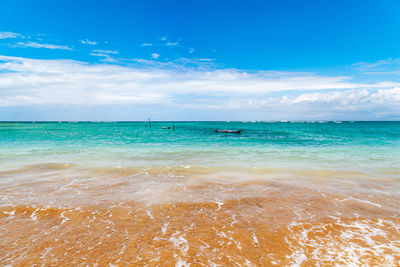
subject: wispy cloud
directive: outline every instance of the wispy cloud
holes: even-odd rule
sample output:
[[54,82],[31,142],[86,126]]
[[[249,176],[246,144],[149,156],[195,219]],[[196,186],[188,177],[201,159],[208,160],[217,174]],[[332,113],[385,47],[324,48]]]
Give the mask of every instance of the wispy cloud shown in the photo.
[[173,66],[170,67],[174,67],[177,69],[184,67],[185,68],[190,68],[192,67],[199,70],[212,70],[216,68],[221,67],[218,63],[216,63],[215,59],[195,58],[188,58],[182,57],[168,63]]
[[89,55],[100,57],[109,57],[109,55],[108,54],[100,53],[90,53]]
[[265,71],[249,72],[232,69],[210,69],[206,70],[183,67],[179,69],[158,68],[156,64],[150,68],[143,66],[121,66],[113,64],[91,64],[70,60],[39,60],[24,58],[0,56],[0,107],[51,105],[63,104],[76,106],[97,105],[122,105],[133,104],[148,105],[158,104],[170,107],[197,110],[208,110],[257,112],[261,114],[272,113],[280,116],[321,119],[355,114],[366,119],[377,119],[389,117],[400,117],[400,84],[392,82],[366,83],[353,83],[350,77],[342,76],[329,77],[306,73]]
[[[181,44],[177,41],[169,41],[167,37],[161,37],[160,40],[162,42],[157,42],[153,43],[153,42],[142,43],[141,45],[142,47],[151,46],[165,46],[172,47],[180,45]],[[181,40],[180,38],[179,40]]]
[[116,50],[102,50],[98,49],[97,50],[93,50],[91,51],[95,53],[110,54],[118,54],[118,51]]
[[47,44],[43,43],[31,42],[19,42],[13,45],[8,45],[11,47],[28,47],[37,48],[56,49],[69,50],[73,50],[73,48],[68,46],[62,45]]
[[105,62],[112,63],[119,62],[114,58],[109,55],[111,54],[101,53],[90,53],[91,56],[101,57],[101,60],[99,61]]
[[0,32],[0,39],[16,38],[25,38],[22,34],[11,32]]
[[400,64],[400,59],[395,58],[397,59],[387,58],[389,59],[380,60],[370,63],[372,62],[361,62],[353,64],[353,65],[358,66],[365,68],[374,68],[386,65],[399,64]]
[[97,45],[97,42],[95,41],[91,41],[87,39],[83,40],[81,40],[79,41],[83,44],[92,45]]
[[365,74],[400,74],[400,58],[387,58],[389,59],[379,60],[375,62],[361,62],[353,64],[356,68],[358,70],[364,73]]
[[160,55],[156,53],[152,53],[151,56],[151,58],[156,59],[157,59],[161,56]]
[[141,44],[142,47],[151,46],[169,46],[167,47],[178,46],[179,44],[179,42],[167,42],[165,43],[155,43],[157,44],[149,43],[145,43]]

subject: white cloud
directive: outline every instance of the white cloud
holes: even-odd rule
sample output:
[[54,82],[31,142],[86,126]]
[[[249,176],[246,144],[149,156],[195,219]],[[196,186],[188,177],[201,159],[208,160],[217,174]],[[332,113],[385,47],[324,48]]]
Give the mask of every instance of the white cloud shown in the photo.
[[205,58],[200,58],[197,60],[207,62],[215,61],[215,59]]
[[300,120],[355,120],[359,119],[364,120],[383,119],[387,118],[392,119],[400,119],[400,87],[395,88],[383,89],[378,90],[356,89],[337,91],[327,91],[316,93],[302,93],[299,95],[291,97],[287,95],[272,97],[243,96],[239,97],[234,95],[212,100],[204,98],[194,102],[188,102],[180,104],[180,108],[203,110],[218,112],[229,110],[244,113],[262,114],[258,117],[267,120],[295,119]]
[[25,37],[21,34],[12,32],[0,32],[0,39],[16,38],[23,38]]
[[192,67],[194,67],[200,70],[210,70],[214,68],[214,69],[221,66],[215,62],[215,59],[209,59],[187,58],[181,57],[183,58],[178,58],[172,62],[168,63],[173,65],[170,67],[174,67],[178,69],[183,67],[187,68]]
[[161,37],[162,42],[163,41],[167,40],[167,37]]
[[152,53],[151,56],[151,58],[156,59],[157,59],[161,56],[160,55],[156,53]]
[[[400,118],[400,87],[393,88],[388,88],[375,90],[369,89],[354,89],[342,91],[334,91],[314,93],[305,93],[295,97],[282,97],[269,102],[263,103],[264,108],[270,108],[281,109],[285,107],[294,109],[306,116],[316,118],[333,118],[335,114],[345,114],[350,117],[354,113],[371,119],[381,119],[383,114]],[[317,114],[312,112],[318,112]]]
[[188,52],[192,54],[193,52],[194,54],[195,50],[194,48],[190,48],[189,47]]
[[361,62],[353,64],[356,68],[356,69],[360,71],[364,74],[370,74],[379,75],[383,74],[396,75],[400,75],[400,58],[394,58],[396,59],[389,58],[384,60],[379,60],[375,62]]
[[45,44],[34,42],[18,42],[18,43],[14,45],[9,45],[12,47],[27,47],[38,48],[55,49],[70,50],[74,50],[71,47],[63,45]]
[[108,54],[100,53],[90,53],[89,55],[100,57],[108,57],[109,55]]
[[91,51],[95,53],[110,54],[118,54],[118,51],[116,50],[101,50],[97,49],[99,50],[93,50]]
[[[150,43],[144,43],[140,45],[144,47],[147,46],[155,46],[153,45],[160,46],[170,46],[168,47],[174,46],[178,46],[179,44],[179,42],[168,42],[164,43],[160,43],[156,44]],[[166,41],[167,40],[166,37],[161,38],[162,41]]]
[[370,63],[366,62],[361,62],[353,64],[353,65],[358,66],[361,68],[365,69],[369,69],[378,67],[386,65],[396,64],[396,65],[400,64],[400,59],[395,59],[390,58],[383,60],[379,60],[375,62]]
[[[98,57],[102,57],[103,58],[99,61],[106,62],[110,62],[108,63],[117,62],[117,60],[109,55],[110,54],[102,53],[90,53],[89,55]],[[101,51],[100,49],[99,51]]]
[[255,111],[261,113],[269,112],[280,116],[321,119],[340,115],[359,114],[370,119],[394,116],[400,117],[400,83],[385,82],[366,84],[352,82],[350,78],[345,76],[330,77],[316,75],[312,73],[281,72],[267,71],[250,72],[231,69],[210,69],[175,67],[171,63],[167,65],[157,64],[147,67],[147,61],[143,61],[144,65],[138,66],[121,66],[113,64],[91,64],[70,60],[38,60],[14,57],[0,56],[0,107],[50,105],[137,105],[154,104],[177,108],[208,110],[220,110]]
[[83,40],[81,40],[79,41],[83,44],[92,45],[97,45],[97,42],[95,41],[91,41],[87,39]]

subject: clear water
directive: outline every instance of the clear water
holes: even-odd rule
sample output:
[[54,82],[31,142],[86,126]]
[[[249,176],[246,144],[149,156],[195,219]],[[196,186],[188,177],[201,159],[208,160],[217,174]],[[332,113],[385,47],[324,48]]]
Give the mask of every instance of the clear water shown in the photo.
[[[396,176],[400,171],[400,122],[272,122],[152,122],[150,129],[148,122],[64,122],[60,123],[38,122],[13,123],[4,121],[0,126],[0,168],[6,171],[24,166],[47,163],[63,163],[97,167],[101,166],[114,167],[124,166],[141,167],[177,166],[230,167],[248,167],[343,170],[368,172],[372,175],[382,174]],[[243,129],[241,134],[216,133],[213,129]],[[172,129],[161,129],[169,125]]]
[[[397,266],[400,261],[400,122],[153,122],[151,129],[147,122],[35,122],[1,122],[0,127],[0,237],[0,262],[6,265],[24,266],[29,265],[117,266],[121,265],[148,266],[158,265],[187,266],[191,263],[202,266]],[[215,129],[243,130],[241,134],[215,133]]]

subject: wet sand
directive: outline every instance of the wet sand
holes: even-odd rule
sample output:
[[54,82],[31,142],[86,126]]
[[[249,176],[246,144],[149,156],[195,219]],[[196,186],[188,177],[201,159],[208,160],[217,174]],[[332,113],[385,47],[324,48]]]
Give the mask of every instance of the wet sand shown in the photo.
[[[293,179],[293,177],[261,179],[259,174],[236,181],[233,176],[199,172],[189,175],[183,168],[165,177],[166,172],[152,171],[101,171],[103,177],[97,172],[67,171],[59,166],[52,168],[47,167],[2,173],[0,221],[0,262],[4,265],[11,264],[15,266],[38,265],[57,265],[142,266],[244,266],[299,265],[303,266],[364,265],[399,266],[400,258],[400,225],[398,183],[381,179],[334,179],[326,176],[315,179]],[[14,183],[7,183],[9,178],[13,179]],[[214,181],[208,178],[214,174]]]

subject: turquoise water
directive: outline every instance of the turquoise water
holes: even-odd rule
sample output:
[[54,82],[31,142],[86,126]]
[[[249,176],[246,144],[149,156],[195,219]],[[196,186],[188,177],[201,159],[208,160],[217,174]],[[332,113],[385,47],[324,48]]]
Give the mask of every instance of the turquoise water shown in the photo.
[[[6,264],[25,265],[35,259],[42,264],[59,265],[69,261],[76,265],[96,263],[103,265],[133,264],[139,266],[151,264],[153,260],[167,263],[200,262],[191,255],[204,255],[204,265],[210,266],[209,258],[216,262],[226,255],[234,255],[228,259],[231,265],[250,266],[249,259],[253,259],[254,265],[263,265],[253,255],[272,257],[264,266],[333,265],[356,266],[367,265],[398,266],[400,252],[400,122],[153,122],[151,129],[147,122],[26,122],[22,123],[4,122],[0,124],[0,234],[0,260]],[[215,133],[215,129],[243,130],[241,134]]]
[[[234,168],[264,168],[334,170],[366,172],[371,175],[383,175],[398,178],[400,171],[400,122],[246,122],[152,122],[150,129],[148,122],[1,122],[0,126],[0,168],[5,171],[31,165],[51,163],[74,164],[81,166],[134,167],[189,166]],[[242,129],[242,134],[215,133],[213,129]],[[169,125],[172,129],[161,129]]]

